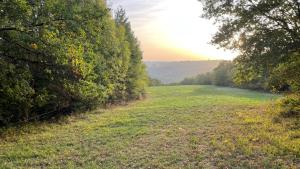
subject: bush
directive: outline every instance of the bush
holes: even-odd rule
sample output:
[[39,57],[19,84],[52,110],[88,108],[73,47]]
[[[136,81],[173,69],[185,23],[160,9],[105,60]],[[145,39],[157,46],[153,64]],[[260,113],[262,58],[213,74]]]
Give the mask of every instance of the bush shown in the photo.
[[233,86],[233,77],[232,79],[233,63],[230,61],[224,61],[220,63],[217,68],[214,69],[212,79],[213,79],[212,82],[214,85],[221,86]]
[[287,95],[286,97],[282,98],[279,102],[280,110],[280,114],[284,117],[293,117],[300,118],[300,93],[295,93],[293,94]]
[[154,79],[149,77],[148,84],[150,86],[159,86],[163,85],[161,81],[157,79]]
[[32,79],[31,75],[28,69],[21,68],[16,65],[10,64],[6,62],[0,58],[0,65],[1,69],[0,76],[0,126],[11,121],[16,120],[20,118],[26,118],[29,116],[30,110],[33,106],[34,102],[33,98],[34,94],[34,90],[30,86],[30,82]]

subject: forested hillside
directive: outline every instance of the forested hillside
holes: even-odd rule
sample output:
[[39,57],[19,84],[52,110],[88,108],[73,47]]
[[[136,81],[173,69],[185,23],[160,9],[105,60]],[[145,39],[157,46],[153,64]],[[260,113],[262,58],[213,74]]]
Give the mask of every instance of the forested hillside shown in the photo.
[[119,102],[142,97],[147,79],[138,40],[131,29],[130,24],[123,10],[119,10],[114,17],[103,0],[68,1],[56,0],[39,1],[29,0],[2,0],[0,4],[0,90],[0,125],[17,122],[50,117],[54,115],[90,108],[100,104]]
[[172,62],[144,62],[147,66],[147,70],[151,78],[157,79],[166,84],[169,83],[177,83],[184,79],[184,78],[189,77],[195,76],[195,75],[209,72],[213,70],[221,61],[216,60],[213,60],[209,61],[192,61]]

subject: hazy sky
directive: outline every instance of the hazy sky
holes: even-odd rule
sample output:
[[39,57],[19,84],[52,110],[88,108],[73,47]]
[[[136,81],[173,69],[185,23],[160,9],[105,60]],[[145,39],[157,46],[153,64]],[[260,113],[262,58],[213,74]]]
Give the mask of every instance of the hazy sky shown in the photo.
[[208,44],[213,34],[217,30],[215,26],[213,26],[212,22],[201,18],[201,3],[196,0],[108,0],[109,6],[115,9],[121,6],[127,11],[133,29],[141,44],[144,54],[144,60],[149,61],[165,61],[169,60],[176,61],[188,60],[227,59],[232,59],[237,55],[229,51],[226,52],[222,49],[218,49],[214,46]]

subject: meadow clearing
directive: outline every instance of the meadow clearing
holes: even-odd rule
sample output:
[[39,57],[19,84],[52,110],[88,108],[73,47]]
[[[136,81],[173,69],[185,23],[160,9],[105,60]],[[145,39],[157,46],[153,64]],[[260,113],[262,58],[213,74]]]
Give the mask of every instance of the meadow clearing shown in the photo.
[[125,106],[119,106],[107,109],[98,109],[88,113],[72,115],[54,123],[27,124],[19,129],[14,128],[2,129],[0,141],[0,168],[136,168],[246,168],[300,168],[300,128],[292,128],[292,124],[280,119],[275,119],[269,111],[273,102],[281,96],[267,93],[257,92],[247,90],[209,86],[167,86],[147,88],[148,94],[147,99],[131,103]]

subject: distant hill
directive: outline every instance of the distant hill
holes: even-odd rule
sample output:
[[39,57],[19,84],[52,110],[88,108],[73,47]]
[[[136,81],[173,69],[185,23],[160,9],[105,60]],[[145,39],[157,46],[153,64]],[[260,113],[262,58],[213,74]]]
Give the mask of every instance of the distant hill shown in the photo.
[[222,61],[218,60],[211,60],[207,61],[192,61],[172,62],[145,62],[149,74],[151,78],[153,78],[157,79],[166,84],[170,83],[174,83],[182,81],[184,78],[189,77],[195,76],[199,74],[206,73],[211,71]]

